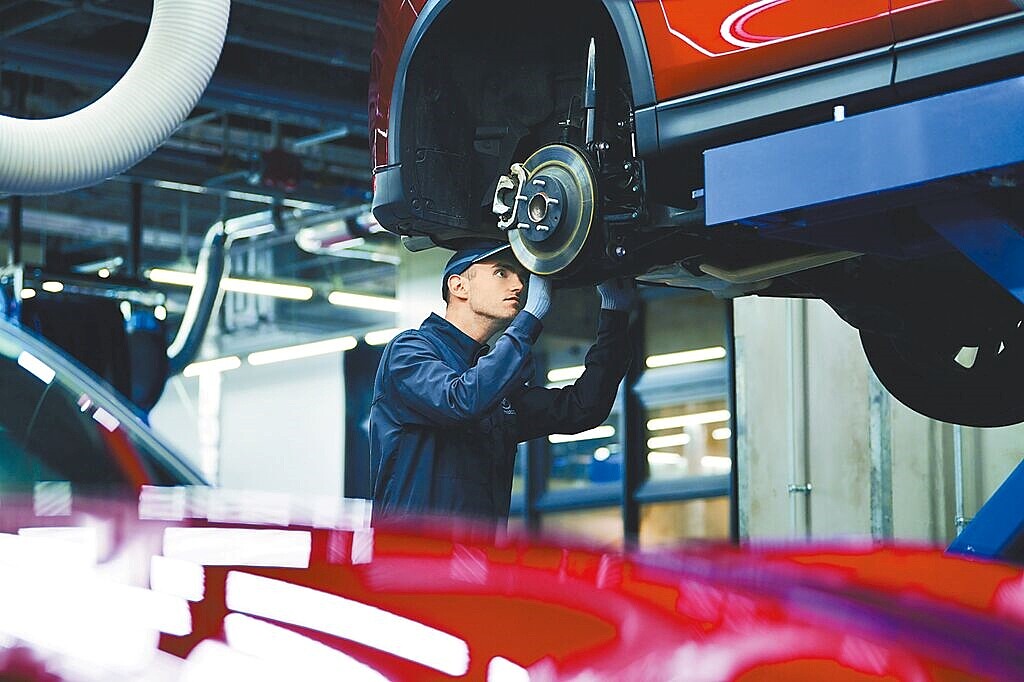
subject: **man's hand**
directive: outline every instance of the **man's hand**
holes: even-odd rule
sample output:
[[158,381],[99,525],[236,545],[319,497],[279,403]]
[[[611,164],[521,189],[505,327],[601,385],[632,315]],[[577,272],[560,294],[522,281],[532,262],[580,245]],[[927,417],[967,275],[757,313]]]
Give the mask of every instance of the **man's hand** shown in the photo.
[[550,299],[551,285],[550,281],[543,277],[531,273],[529,280],[527,298],[523,310],[531,314],[541,320],[548,311],[550,307]]
[[632,309],[638,298],[635,280],[628,278],[613,278],[598,285],[597,289],[602,301],[601,305],[602,309],[625,311]]

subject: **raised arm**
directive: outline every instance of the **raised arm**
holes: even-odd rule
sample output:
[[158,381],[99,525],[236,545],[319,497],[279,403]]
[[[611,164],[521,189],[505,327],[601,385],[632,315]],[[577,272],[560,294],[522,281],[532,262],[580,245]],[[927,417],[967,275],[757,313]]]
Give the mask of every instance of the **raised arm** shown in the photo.
[[415,334],[402,335],[394,340],[391,349],[390,380],[397,396],[410,410],[416,423],[435,425],[458,425],[478,419],[524,381],[523,376],[532,364],[531,349],[541,331],[541,321],[526,311],[519,313],[495,344],[495,348],[482,357],[475,366],[461,373],[441,361],[430,342]]

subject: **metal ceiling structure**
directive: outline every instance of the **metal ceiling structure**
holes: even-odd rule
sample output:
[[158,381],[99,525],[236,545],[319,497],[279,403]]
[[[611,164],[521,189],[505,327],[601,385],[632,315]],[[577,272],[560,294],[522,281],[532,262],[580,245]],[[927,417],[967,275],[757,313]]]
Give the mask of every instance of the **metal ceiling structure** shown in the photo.
[[[379,296],[393,296],[398,249],[390,234],[368,234],[358,248],[311,254],[297,248],[294,232],[301,226],[331,220],[352,222],[365,208],[370,197],[370,165],[367,141],[367,97],[370,55],[377,9],[375,0],[235,0],[222,58],[207,91],[188,120],[155,153],[119,177],[81,191],[21,199],[25,259],[45,259],[47,267],[73,268],[126,255],[133,210],[141,210],[143,231],[141,267],[193,267],[204,232],[218,220],[274,209],[281,218],[274,233],[246,241],[233,257],[232,275],[305,282],[320,292],[336,289]],[[0,113],[23,118],[50,118],[74,111],[98,98],[125,73],[140,49],[150,22],[152,3],[135,0],[0,0]],[[226,330],[242,337],[274,338],[275,332],[292,339],[390,326],[390,314],[328,305],[325,294],[307,302],[227,301],[232,309],[253,309],[252,315],[234,315]],[[14,198],[0,196],[0,227],[6,236]],[[186,291],[169,289],[171,314],[182,308]]]

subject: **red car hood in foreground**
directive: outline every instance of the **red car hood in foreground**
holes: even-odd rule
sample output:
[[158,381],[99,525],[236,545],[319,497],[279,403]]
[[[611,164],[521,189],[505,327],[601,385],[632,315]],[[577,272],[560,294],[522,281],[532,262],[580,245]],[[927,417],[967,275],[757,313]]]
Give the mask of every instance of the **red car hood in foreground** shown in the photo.
[[215,680],[239,679],[724,680],[729,679],[878,680],[1024,679],[1024,574],[1020,568],[944,556],[939,550],[920,547],[874,547],[862,544],[747,548],[695,545],[673,552],[635,555],[517,536],[486,540],[478,528],[439,523],[370,529],[364,501],[294,500],[269,494],[175,488],[143,490],[140,502],[100,503],[41,495],[18,505],[5,496],[0,508],[0,679],[92,679]]

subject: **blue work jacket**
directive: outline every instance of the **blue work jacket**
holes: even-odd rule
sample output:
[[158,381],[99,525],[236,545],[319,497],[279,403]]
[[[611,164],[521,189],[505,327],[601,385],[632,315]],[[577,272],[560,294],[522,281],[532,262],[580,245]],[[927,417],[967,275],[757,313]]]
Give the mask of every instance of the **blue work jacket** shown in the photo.
[[596,342],[586,356],[584,374],[571,386],[555,389],[528,386],[535,369],[531,349],[541,331],[541,322],[528,312],[520,312],[490,350],[438,315],[432,315],[417,329],[401,333],[386,346],[376,377],[370,420],[371,465],[375,473],[373,518],[421,515],[451,515],[501,521],[508,516],[517,443],[553,433],[575,433],[598,426],[607,418],[629,362],[628,313],[602,310]]

